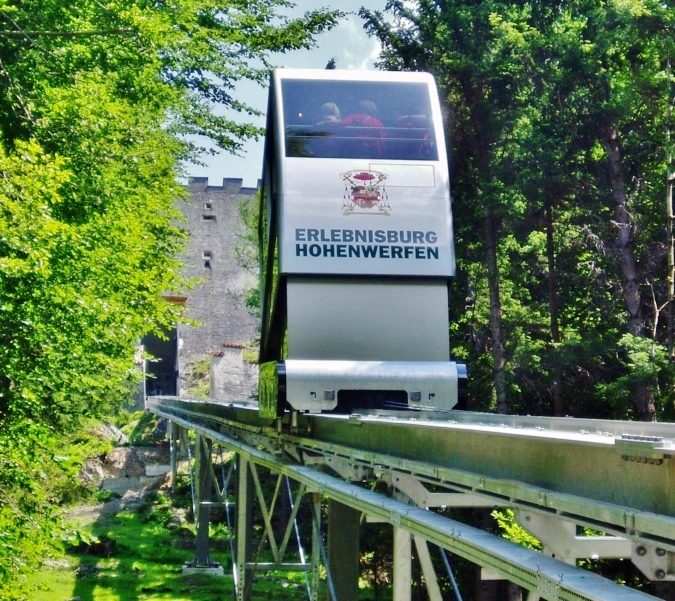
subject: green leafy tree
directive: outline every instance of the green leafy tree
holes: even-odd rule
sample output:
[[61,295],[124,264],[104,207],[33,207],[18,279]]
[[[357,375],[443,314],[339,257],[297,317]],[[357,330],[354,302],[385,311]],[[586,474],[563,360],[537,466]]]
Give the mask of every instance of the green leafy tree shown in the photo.
[[[334,25],[340,13],[314,10],[295,20],[278,15],[293,4],[284,0],[147,2],[143,0],[81,0],[0,0],[0,426],[0,507],[0,598],[17,598],[18,573],[33,566],[50,537],[52,517],[47,501],[59,502],[59,495],[49,496],[46,482],[31,476],[40,462],[27,459],[31,453],[49,461],[54,447],[49,443],[63,431],[76,427],[84,416],[110,414],[133,396],[138,375],[135,345],[144,334],[158,331],[178,318],[177,310],[161,296],[184,288],[176,258],[184,239],[174,204],[185,192],[177,182],[182,162],[196,159],[200,149],[187,135],[206,136],[226,151],[237,152],[243,141],[261,132],[245,120],[256,111],[236,100],[233,87],[240,80],[266,81],[270,53],[312,47],[314,35]],[[240,113],[241,119],[216,115],[212,110],[216,104]]]
[[[381,65],[387,68],[413,70],[422,69],[434,71],[449,110],[453,164],[453,190],[458,258],[465,269],[454,286],[475,320],[464,333],[469,352],[477,365],[489,367],[478,355],[491,352],[491,377],[472,370],[478,377],[474,382],[491,382],[490,388],[483,388],[483,398],[494,398],[497,412],[508,412],[508,324],[504,322],[505,302],[515,308],[521,304],[516,297],[506,298],[504,287],[510,285],[501,275],[505,255],[500,253],[505,222],[519,218],[526,206],[523,197],[514,187],[514,140],[529,109],[527,100],[533,88],[534,65],[530,47],[538,43],[539,34],[527,21],[529,8],[511,3],[488,1],[468,4],[464,2],[427,2],[409,3],[393,1],[386,5],[395,17],[391,24],[381,14],[365,10],[361,12],[371,33],[379,38],[383,47]],[[453,312],[459,321],[465,311],[463,306]],[[482,399],[481,408],[489,407]]]
[[[426,0],[412,3],[393,0],[386,7],[392,18],[363,9],[367,29],[382,42],[381,66],[395,69],[430,70],[435,74],[448,110],[456,242],[460,271],[454,287],[452,332],[455,351],[469,362],[474,407],[489,408],[494,397],[497,410],[650,419],[658,408],[673,405],[670,367],[658,362],[660,344],[667,343],[666,319],[659,319],[668,302],[665,239],[666,212],[662,208],[666,170],[665,120],[668,113],[668,48],[672,43],[672,7],[652,1],[515,3],[490,0],[470,3]],[[622,337],[626,332],[649,341],[659,371],[650,383],[632,361],[624,361]],[[606,403],[606,385],[624,376],[633,382],[633,405]]]

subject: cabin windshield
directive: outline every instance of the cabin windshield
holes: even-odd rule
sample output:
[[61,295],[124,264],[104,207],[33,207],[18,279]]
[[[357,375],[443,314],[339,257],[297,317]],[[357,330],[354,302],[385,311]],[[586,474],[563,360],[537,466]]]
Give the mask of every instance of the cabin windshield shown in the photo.
[[306,80],[282,79],[283,108],[285,129],[285,153],[287,157],[392,159],[407,160],[438,160],[438,155],[432,119],[428,85],[424,83]]

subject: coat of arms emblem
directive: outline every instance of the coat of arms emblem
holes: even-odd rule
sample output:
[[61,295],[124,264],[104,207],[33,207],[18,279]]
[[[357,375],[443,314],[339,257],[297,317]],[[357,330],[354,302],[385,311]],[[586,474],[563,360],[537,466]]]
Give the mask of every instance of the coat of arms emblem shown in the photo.
[[388,176],[383,173],[375,171],[362,171],[358,170],[344,173],[340,175],[345,185],[345,189],[343,197],[343,214],[368,214],[388,216],[391,211],[384,183]]

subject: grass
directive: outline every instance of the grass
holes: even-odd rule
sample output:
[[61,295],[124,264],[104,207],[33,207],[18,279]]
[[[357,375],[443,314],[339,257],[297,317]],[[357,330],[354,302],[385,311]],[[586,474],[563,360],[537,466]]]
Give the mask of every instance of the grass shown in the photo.
[[[148,522],[139,513],[123,512],[105,524],[98,522],[83,528],[101,540],[111,542],[106,550],[94,548],[90,551],[70,552],[62,559],[34,574],[32,583],[37,589],[33,595],[34,601],[65,601],[77,598],[81,601],[130,601],[135,599],[186,601],[215,601],[233,598],[233,583],[231,575],[220,577],[181,574],[181,566],[194,558],[194,550],[181,548],[194,537],[191,529],[182,528],[174,533],[159,523]],[[228,557],[221,559],[226,566],[230,565]]]
[[[179,473],[176,483],[176,494],[170,495],[162,489],[150,492],[135,509],[122,511],[116,514],[72,508],[68,512],[68,526],[76,533],[66,545],[63,556],[47,562],[29,578],[31,601],[229,601],[235,597],[227,527],[221,510],[212,512],[210,547],[211,559],[220,563],[225,571],[225,577],[182,574],[182,565],[194,559],[195,524],[185,522],[185,516],[190,514],[191,497],[189,479],[186,473]],[[268,601],[298,601],[307,599],[303,573],[269,572],[257,574],[252,587],[252,599],[264,599]],[[163,438],[163,433],[156,428],[156,416],[142,412],[124,415],[118,424],[129,437],[132,444],[156,446]],[[95,496],[98,502],[116,502],[119,496],[107,490],[79,497],[84,502]],[[269,556],[260,561],[270,561]]]
[[[235,597],[226,527],[222,524],[212,527],[211,558],[225,568],[225,577],[206,575],[183,575],[181,569],[185,563],[194,559],[194,542],[195,533],[193,525],[171,525],[172,509],[166,494],[152,494],[135,512],[124,511],[112,517],[105,517],[93,522],[84,518],[74,519],[70,524],[82,532],[77,540],[99,540],[101,544],[74,548],[32,575],[30,583],[33,588],[32,601],[229,601]],[[302,573],[271,572],[258,574],[252,589],[252,597],[274,601],[299,601],[307,598]]]

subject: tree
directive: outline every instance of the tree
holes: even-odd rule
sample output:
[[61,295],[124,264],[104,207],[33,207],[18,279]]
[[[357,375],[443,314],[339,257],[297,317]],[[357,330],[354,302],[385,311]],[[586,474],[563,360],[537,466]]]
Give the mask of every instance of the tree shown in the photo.
[[[362,11],[368,31],[382,42],[382,67],[433,71],[448,107],[457,254],[460,268],[455,284],[452,332],[456,349],[469,361],[474,401],[486,407],[485,352],[491,351],[492,385],[498,408],[525,412],[651,418],[658,402],[672,404],[670,369],[663,366],[654,371],[635,361],[642,356],[622,334],[653,340],[651,359],[656,364],[667,329],[659,316],[667,304],[664,237],[665,215],[661,207],[665,174],[664,126],[669,75],[665,76],[667,45],[672,43],[672,10],[667,5],[646,1],[600,3],[592,0],[561,4],[557,2],[517,3],[490,0],[468,3],[426,0],[412,3],[393,0],[386,5],[392,21],[373,11]],[[608,384],[620,380],[631,384],[621,392]]]
[[[595,417],[653,419],[660,406],[673,408],[673,370],[667,358],[668,329],[659,316],[672,299],[666,255],[671,240],[665,236],[672,200],[663,183],[672,179],[665,127],[670,99],[673,5],[650,0],[543,2],[420,0],[413,2],[390,0],[386,6],[387,15],[362,9],[367,30],[382,42],[381,66],[392,69],[433,71],[448,112],[458,273],[453,289],[451,330],[456,353],[469,363],[469,384],[475,406],[486,409],[488,394],[494,394],[497,409],[528,413],[551,413]],[[497,598],[496,592],[482,591],[479,598]],[[668,198],[668,211],[663,211],[663,197]],[[495,376],[488,379],[487,363]]]
[[[667,277],[663,260],[666,241],[662,234],[668,216],[662,211],[657,211],[657,200],[663,197],[666,163],[664,127],[667,114],[667,85],[670,75],[664,78],[672,33],[672,12],[667,5],[651,2],[608,3],[582,2],[570,4],[563,13],[570,31],[574,29],[581,34],[576,42],[569,36],[564,39],[556,36],[550,54],[561,68],[561,88],[580,101],[577,106],[575,122],[581,141],[598,167],[602,165],[606,171],[595,178],[599,185],[596,194],[611,206],[611,236],[603,235],[603,247],[616,260],[613,267],[626,311],[622,325],[629,336],[640,339],[652,337],[652,358],[655,365],[659,333],[659,314],[668,301],[664,290]],[[655,397],[656,380],[645,376],[648,370],[633,368],[630,388],[634,402],[634,414],[638,419],[653,420],[656,414]],[[647,321],[654,326],[648,330]]]
[[[145,333],[158,332],[180,316],[161,294],[185,288],[176,257],[184,238],[174,204],[185,192],[177,182],[181,162],[195,158],[199,149],[184,137],[189,134],[207,136],[225,151],[236,152],[245,138],[258,135],[260,131],[244,119],[255,112],[234,97],[234,83],[243,78],[265,81],[271,53],[312,46],[314,35],[335,25],[340,12],[310,11],[297,20],[281,17],[277,12],[293,5],[285,0],[226,1],[184,0],[169,3],[140,0],[66,2],[62,0],[0,0],[0,337],[0,446],[5,457],[23,456],[19,450],[77,425],[83,416],[111,414],[131,398],[138,375],[135,363],[136,343]],[[30,542],[23,529],[40,495],[34,484],[16,476],[27,464],[9,460],[0,461],[0,491],[3,509],[1,537]],[[1,592],[20,568],[14,553],[26,548],[9,546],[0,551]],[[242,113],[242,121],[213,114],[215,103]]]
[[[392,1],[386,7],[394,16],[393,24],[388,23],[381,14],[365,10],[361,14],[371,35],[377,36],[383,47],[380,65],[386,68],[412,70],[423,69],[435,72],[444,98],[449,108],[452,136],[454,216],[456,224],[458,257],[469,262],[480,261],[485,269],[470,269],[475,275],[465,297],[470,298],[478,290],[475,279],[479,277],[487,282],[487,320],[491,341],[478,352],[491,348],[493,381],[497,412],[508,412],[505,335],[499,257],[499,250],[502,224],[514,209],[509,188],[513,173],[512,156],[503,152],[504,144],[513,133],[525,108],[523,100],[531,86],[532,59],[527,53],[528,38],[538,34],[527,25],[525,18],[527,11],[510,3],[482,2],[467,4],[463,2],[419,2],[414,4]],[[473,231],[464,238],[473,242],[463,245],[461,229]],[[475,237],[475,223],[483,223],[481,237]]]

